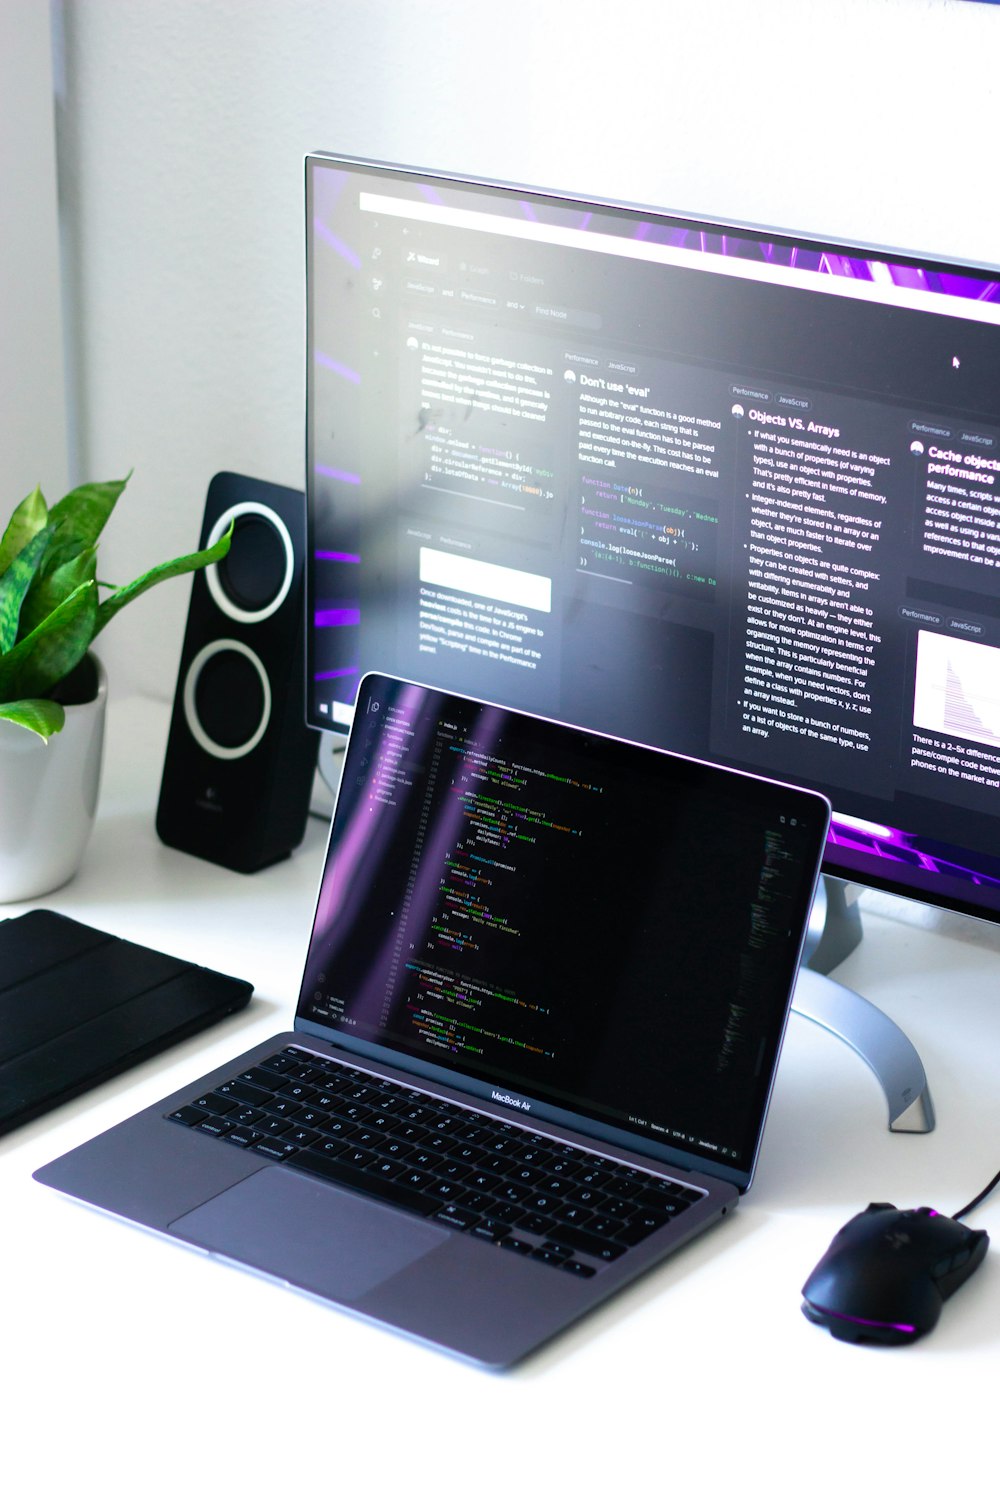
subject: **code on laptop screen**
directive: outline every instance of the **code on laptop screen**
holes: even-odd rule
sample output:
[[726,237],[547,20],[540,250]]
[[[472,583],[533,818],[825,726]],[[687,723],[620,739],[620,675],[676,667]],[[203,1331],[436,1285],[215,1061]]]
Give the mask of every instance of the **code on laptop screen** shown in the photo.
[[770,1084],[825,824],[825,804],[815,795],[390,679],[368,678],[362,688],[320,896],[299,1015],[354,1043],[394,1050],[444,1073],[474,1079],[525,1109],[547,1104],[724,1163],[743,1164],[753,1151]]

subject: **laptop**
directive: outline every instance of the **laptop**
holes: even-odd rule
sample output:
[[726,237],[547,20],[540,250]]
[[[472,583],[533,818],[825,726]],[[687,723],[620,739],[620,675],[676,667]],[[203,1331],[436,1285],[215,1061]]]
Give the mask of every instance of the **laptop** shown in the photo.
[[753,1177],[830,811],[820,795],[376,673],[359,688],[292,1031],[273,1038],[35,1172],[40,1181],[108,1212],[257,1271],[349,1311],[488,1368],[508,1367],[732,1211]]

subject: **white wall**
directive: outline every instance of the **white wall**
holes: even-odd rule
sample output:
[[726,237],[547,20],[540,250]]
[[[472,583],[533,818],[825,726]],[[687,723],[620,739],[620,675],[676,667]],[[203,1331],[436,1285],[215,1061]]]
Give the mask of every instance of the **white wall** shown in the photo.
[[40,481],[52,488],[54,499],[64,492],[67,472],[64,372],[60,289],[52,64],[48,5],[37,0],[0,0],[0,532],[5,526],[9,510]]
[[[62,0],[66,88],[59,135],[64,210],[73,256],[81,467],[90,478],[137,470],[105,552],[104,574],[122,576],[194,544],[208,478],[225,466],[292,485],[303,483],[302,155],[312,147],[473,173],[992,262],[1000,260],[996,138],[1000,8],[954,0],[454,0]],[[143,679],[171,696],[188,586],[175,583],[139,602],[109,630],[104,647],[119,692]],[[138,629],[146,666],[128,659]]]

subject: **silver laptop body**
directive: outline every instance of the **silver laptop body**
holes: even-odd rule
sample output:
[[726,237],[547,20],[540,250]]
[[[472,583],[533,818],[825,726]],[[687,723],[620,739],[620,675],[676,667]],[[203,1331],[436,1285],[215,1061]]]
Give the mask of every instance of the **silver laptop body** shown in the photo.
[[293,1031],[275,1037],[37,1171],[37,1179],[82,1201],[268,1275],[361,1316],[486,1366],[507,1367],[732,1210],[753,1176],[830,811],[818,795],[377,674],[363,679],[336,805]]

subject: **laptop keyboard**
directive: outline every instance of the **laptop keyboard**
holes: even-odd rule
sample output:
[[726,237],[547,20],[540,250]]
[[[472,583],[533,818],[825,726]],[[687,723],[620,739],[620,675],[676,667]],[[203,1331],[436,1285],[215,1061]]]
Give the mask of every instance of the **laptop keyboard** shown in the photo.
[[702,1197],[697,1190],[363,1071],[292,1045],[170,1114],[167,1118],[497,1245],[580,1276],[591,1276]]

